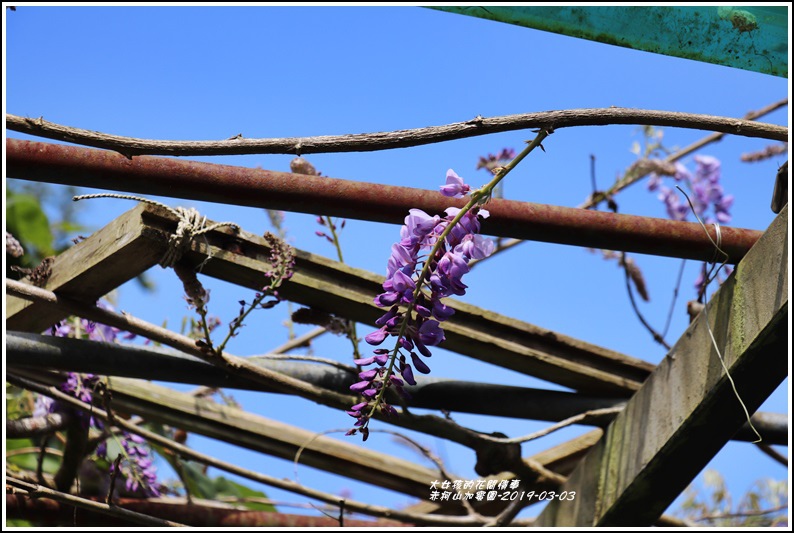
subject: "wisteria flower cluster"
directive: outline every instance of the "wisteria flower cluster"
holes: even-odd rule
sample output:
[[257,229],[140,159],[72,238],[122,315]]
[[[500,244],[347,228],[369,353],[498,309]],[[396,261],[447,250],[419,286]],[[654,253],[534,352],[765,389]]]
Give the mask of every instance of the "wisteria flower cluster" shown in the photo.
[[[696,215],[707,224],[728,224],[731,219],[730,209],[733,205],[734,195],[726,195],[720,182],[721,176],[721,164],[719,160],[711,156],[703,156],[699,155],[694,157],[696,167],[694,175],[689,172],[683,164],[676,163],[675,180],[688,186],[691,192],[690,198]],[[652,191],[659,191],[658,198],[665,203],[666,209],[669,217],[674,220],[686,220],[691,209],[688,203],[673,190],[661,185],[661,178],[653,173],[648,183],[648,189]],[[694,286],[698,293],[702,295],[707,279],[705,264],[695,281]],[[731,269],[726,267],[723,273],[730,274]]]
[[[124,460],[120,463],[120,474],[124,477],[127,490],[134,493],[140,490],[147,496],[160,496],[160,487],[150,450],[145,446],[142,437],[122,431],[117,433]],[[65,337],[86,337],[91,340],[103,342],[114,342],[121,333],[119,329],[100,324],[85,319],[63,320],[48,331],[54,336]],[[60,387],[62,391],[86,403],[93,404],[93,392],[98,380],[98,375],[69,372]],[[49,413],[69,410],[68,407],[55,400],[40,396],[36,400],[33,416],[39,416]],[[103,422],[83,411],[68,411],[75,416],[80,424],[85,428],[92,427],[103,432],[105,428]],[[98,457],[108,460],[111,464],[111,474],[116,467],[107,454],[107,440],[97,446],[96,453]],[[100,301],[98,306],[108,309],[109,305]],[[133,338],[133,334],[127,334],[124,338]]]
[[[697,167],[693,176],[682,163],[675,163],[676,171],[674,177],[676,181],[685,183],[692,192],[691,199],[696,214],[708,224],[716,223],[726,224],[731,221],[730,209],[733,204],[734,199],[733,195],[726,195],[720,182],[721,176],[721,165],[719,160],[710,156],[698,156],[693,157]],[[674,220],[686,220],[691,209],[686,201],[681,198],[673,189],[661,185],[661,176],[653,174],[648,183],[648,190],[653,191],[659,191],[658,198],[664,202],[669,217]],[[712,212],[707,212],[711,206]]]
[[[382,293],[373,300],[375,304],[389,310],[375,322],[381,328],[365,337],[367,343],[378,347],[389,337],[396,337],[395,349],[376,348],[373,356],[356,360],[356,364],[370,368],[359,373],[360,380],[349,388],[362,396],[362,400],[346,412],[357,420],[347,435],[353,435],[360,431],[365,441],[369,435],[368,424],[371,416],[378,411],[386,415],[397,415],[396,411],[383,397],[389,387],[405,398],[410,398],[404,384],[415,385],[414,370],[426,374],[431,370],[420,356],[428,357],[432,355],[429,347],[436,346],[446,339],[440,324],[454,315],[454,310],[443,303],[443,299],[452,295],[460,296],[465,294],[467,287],[461,280],[468,271],[471,259],[483,259],[493,252],[494,242],[479,235],[480,220],[488,217],[488,211],[476,205],[465,211],[450,206],[445,212],[446,216],[430,215],[419,209],[410,210],[400,234],[401,240],[392,246]],[[460,198],[471,192],[471,188],[451,168],[440,191],[444,196]]]

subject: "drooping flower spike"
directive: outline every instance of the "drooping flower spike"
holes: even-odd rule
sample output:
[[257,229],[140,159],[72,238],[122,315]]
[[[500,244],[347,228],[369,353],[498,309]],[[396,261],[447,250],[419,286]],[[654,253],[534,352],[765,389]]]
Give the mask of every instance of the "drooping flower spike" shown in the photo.
[[[398,412],[385,400],[385,391],[391,388],[404,398],[410,397],[404,385],[415,385],[414,370],[427,375],[431,370],[421,357],[431,357],[430,347],[438,345],[446,339],[441,324],[454,314],[454,309],[444,304],[442,299],[451,295],[464,295],[467,288],[461,279],[469,270],[468,264],[473,259],[481,259],[491,254],[494,248],[494,241],[479,236],[480,220],[488,217],[488,212],[477,205],[463,214],[454,227],[448,227],[461,212],[458,208],[447,208],[445,217],[430,215],[419,209],[411,209],[400,232],[400,241],[393,245],[387,264],[387,276],[382,286],[384,291],[375,297],[374,303],[388,311],[375,322],[380,328],[365,337],[366,342],[377,347],[391,337],[396,337],[394,350],[377,348],[373,357],[356,360],[357,365],[374,368],[359,373],[359,381],[350,386],[351,391],[361,394],[362,400],[346,412],[356,420],[348,436],[360,432],[365,440],[369,437],[368,425],[370,417],[377,412],[393,417]],[[448,197],[462,197],[472,189],[451,169],[447,172],[446,184],[440,187],[441,194]]]

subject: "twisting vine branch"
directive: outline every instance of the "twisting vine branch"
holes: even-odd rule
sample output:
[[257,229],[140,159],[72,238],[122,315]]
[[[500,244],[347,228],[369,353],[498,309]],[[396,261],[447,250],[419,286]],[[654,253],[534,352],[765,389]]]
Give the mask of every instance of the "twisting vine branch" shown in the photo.
[[[592,194],[582,203],[576,207],[584,209],[589,209],[610,198],[622,190],[648,176],[649,172],[639,172],[629,173],[630,169],[636,167],[632,167],[624,173],[622,178],[617,180],[609,189],[598,194]],[[694,152],[708,145],[721,140],[727,132],[713,133],[683,148],[663,159],[664,163],[673,163]],[[748,112],[740,121],[752,121],[788,105],[788,99],[785,98],[756,111]],[[489,257],[484,259],[489,259],[525,241],[518,239],[511,239],[500,243],[499,245]],[[471,267],[483,260],[476,260],[471,263]]]
[[[47,290],[6,278],[6,293],[22,298],[57,306],[73,314],[143,336],[222,367],[228,372],[245,377],[277,390],[296,395],[330,407],[345,409],[356,399],[352,396],[314,386],[302,380],[257,365],[248,359],[226,353],[210,355],[195,344],[194,340],[132,316],[109,311],[55,294]],[[377,413],[374,417],[392,424],[451,440],[475,450],[505,446],[498,442],[489,442],[482,434],[435,415],[416,415],[403,410],[398,417],[390,417]]]
[[63,503],[116,517],[145,526],[164,527],[184,527],[184,524],[158,518],[132,511],[127,510],[117,506],[98,502],[52,489],[14,477],[8,476],[5,483],[11,487],[13,491],[27,496],[31,498],[48,498]]
[[[121,418],[116,418],[117,425],[128,432],[136,434],[147,440],[170,450],[182,457],[196,461],[257,482],[315,499],[335,506],[339,506],[339,496],[306,487],[290,480],[270,476],[243,468],[194,450],[173,440],[148,430]],[[483,526],[483,522],[475,517],[463,517],[408,513],[381,506],[368,504],[352,500],[345,500],[345,506],[349,511],[422,525],[451,526]],[[7,380],[20,387],[49,396],[76,408],[91,412],[94,416],[106,421],[109,415],[103,410],[80,400],[61,391],[54,387],[44,385],[30,379],[12,373],[7,373]]]
[[218,141],[181,141],[151,140],[113,135],[56,124],[40,118],[35,119],[6,114],[6,125],[9,130],[61,141],[117,151],[128,156],[145,155],[196,156],[258,154],[290,154],[331,153],[373,151],[410,147],[502,132],[537,128],[547,130],[578,126],[597,126],[626,124],[664,126],[713,131],[751,137],[758,137],[781,141],[788,140],[788,127],[725,117],[677,112],[623,108],[594,108],[547,111],[486,118],[479,116],[467,121],[445,125],[377,133],[330,136],[254,139],[239,137]]

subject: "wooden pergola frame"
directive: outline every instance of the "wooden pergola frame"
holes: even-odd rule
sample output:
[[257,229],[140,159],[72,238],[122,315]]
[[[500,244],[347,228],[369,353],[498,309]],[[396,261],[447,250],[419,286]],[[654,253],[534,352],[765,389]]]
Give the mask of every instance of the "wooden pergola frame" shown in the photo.
[[[749,412],[754,412],[788,375],[788,210],[787,205],[763,235],[748,230],[722,229],[736,269],[658,366],[457,301],[450,304],[457,312],[446,325],[445,349],[572,388],[580,398],[607,397],[621,410],[576,421],[603,427],[533,457],[519,458],[516,445],[446,425],[441,418],[407,414],[391,422],[456,441],[475,450],[487,475],[518,476],[537,490],[577,493],[574,500],[552,500],[534,523],[543,526],[642,526],[657,523],[671,502],[730,438],[748,438],[751,432],[734,387]],[[166,424],[188,423],[190,430],[279,457],[291,459],[300,448],[307,464],[413,495],[426,496],[429,484],[440,473],[355,445],[313,435],[305,430],[231,408],[202,404],[201,400],[128,378],[115,377],[111,385],[116,406]],[[96,320],[122,320],[94,307],[98,298],[159,263],[177,223],[174,213],[142,203],[53,260],[43,283],[27,292],[7,287],[7,331],[38,333],[72,313]],[[119,172],[127,191],[162,193],[163,180],[135,181],[134,176],[179,176],[175,184],[202,183],[202,199],[217,187],[210,166],[142,156],[132,158],[101,151],[8,140],[10,177],[25,178],[28,171],[35,180],[97,185],[108,173]],[[495,211],[497,234],[525,238],[533,232],[521,227],[521,218],[540,211],[553,215],[561,243],[602,245],[612,238],[623,239],[627,247],[638,251],[703,258],[712,245],[692,225],[632,217],[640,222],[602,213],[585,220],[577,212],[498,201]],[[299,250],[294,277],[279,290],[285,299],[333,313],[343,318],[372,325],[382,312],[370,300],[379,292],[383,277]],[[262,237],[221,227],[192,242],[181,260],[185,266],[202,265],[202,274],[257,290],[267,266],[268,247]],[[54,370],[69,370],[72,343],[86,342],[10,335],[10,370],[16,375],[54,385],[58,376],[41,371],[41,360]],[[329,198],[318,196],[307,204],[285,184],[282,173],[257,171],[274,182],[266,185],[284,193],[275,201],[305,212],[320,212],[337,187],[365,190],[360,183],[323,179]],[[253,388],[291,393],[290,384],[306,379],[293,367],[263,368],[241,376],[232,373],[230,379],[253,379]],[[406,212],[415,203],[432,209],[431,192],[389,189],[389,210]],[[351,397],[342,390],[326,390],[311,399],[339,409]],[[416,507],[425,515],[459,513],[461,507],[427,502]],[[249,169],[228,168],[230,178],[236,176],[235,194],[244,194]],[[564,228],[579,224],[590,229],[569,242]],[[477,507],[479,512],[497,516],[506,507],[492,504]],[[341,194],[335,214],[351,214],[356,205],[343,203]],[[764,416],[755,416],[755,426],[767,435]],[[663,249],[665,242],[685,242],[680,250]],[[377,220],[383,213],[371,208],[363,217]],[[67,169],[51,179],[48,172]],[[84,360],[81,369],[97,363]],[[196,197],[196,189],[183,196]]]

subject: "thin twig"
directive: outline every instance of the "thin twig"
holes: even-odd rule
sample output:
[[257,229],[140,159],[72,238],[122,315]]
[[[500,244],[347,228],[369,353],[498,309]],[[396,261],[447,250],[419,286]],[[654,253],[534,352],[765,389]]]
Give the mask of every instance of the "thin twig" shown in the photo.
[[[32,447],[28,447],[18,448],[11,450],[6,450],[6,458],[20,455],[24,455],[39,454],[43,448],[39,447]],[[45,446],[44,451],[45,455],[51,455],[57,457],[62,457],[63,455],[62,450],[55,448],[46,448]]]
[[275,348],[269,353],[274,354],[284,354],[294,349],[309,345],[310,341],[318,337],[327,332],[327,330],[323,327],[318,327],[302,335],[290,340]]
[[502,438],[484,434],[482,436],[483,440],[504,444],[519,444],[532,441],[552,433],[568,426],[579,423],[590,423],[603,419],[611,420],[611,418],[621,412],[626,405],[623,404],[611,407],[591,410],[572,416],[553,425],[538,431],[521,437],[509,438]]
[[[116,313],[58,295],[50,291],[6,278],[6,293],[25,299],[56,306],[72,314],[143,336],[204,360],[222,368],[227,372],[253,380],[277,391],[293,394],[333,408],[347,409],[356,402],[355,397],[315,386],[302,380],[260,366],[246,358],[238,357],[224,352],[221,357],[209,356],[196,345],[194,340],[127,314]],[[483,442],[482,434],[435,415],[415,415],[403,410],[396,416],[389,416],[379,413],[375,414],[375,418],[393,424],[450,440],[476,450]]]
[[[727,263],[729,256],[721,247],[721,237],[719,224],[714,223],[717,240],[717,243],[712,238],[689,197],[681,187],[675,186],[685,197],[695,217],[715,249],[714,259],[711,262],[711,268],[704,277],[703,295],[704,301],[703,313],[706,327],[716,353],[734,393],[745,414],[747,423],[758,438],[752,443],[760,443],[763,439],[754,426],[751,420],[751,416],[738,391],[734,381],[726,364],[712,330],[708,314],[709,302],[707,294],[708,285],[716,278],[720,271]],[[717,257],[722,254],[723,261],[717,265]]]
[[105,503],[112,506],[112,500],[118,476],[120,472],[120,463],[123,456],[119,453],[114,461],[112,470],[110,475],[110,479],[108,492]]
[[788,467],[789,463],[788,458],[779,453],[773,448],[769,445],[762,443],[756,443],[756,446],[764,453],[779,463],[787,467]]
[[[245,469],[194,450],[165,437],[119,418],[115,421],[122,428],[174,452],[179,455],[251,480],[318,500],[338,507],[339,496],[306,487],[292,481],[275,477]],[[423,525],[448,526],[480,526],[482,522],[470,517],[448,517],[430,514],[421,514],[407,513],[381,506],[346,500],[346,507],[351,511],[378,517],[386,518]],[[7,381],[20,387],[49,396],[80,409],[90,411],[92,406],[53,387],[46,386],[8,371],[6,377]],[[98,408],[93,408],[93,416],[107,421],[107,412]]]
[[657,332],[647,321],[639,309],[636,303],[631,285],[630,275],[626,263],[626,253],[621,251],[620,258],[620,263],[624,270],[625,274],[625,282],[630,302],[635,313],[642,324],[651,334],[654,340],[655,341],[663,346],[669,351],[671,347],[664,339],[662,335]]
[[42,416],[21,418],[16,420],[6,420],[6,438],[12,438],[17,439],[35,437],[50,434],[65,429],[72,421],[72,417],[67,413],[54,412]]
[[333,153],[372,151],[411,147],[495,133],[536,128],[550,130],[576,126],[597,126],[626,124],[663,126],[714,131],[750,137],[758,137],[781,141],[789,139],[787,127],[726,117],[676,112],[622,108],[597,108],[548,111],[487,118],[477,117],[472,120],[445,125],[378,133],[329,136],[260,139],[247,138],[217,141],[179,141],[151,140],[113,135],[55,124],[40,118],[34,119],[6,114],[6,129],[36,136],[117,151],[129,157],[136,155],[204,156],[213,155]]
[[788,505],[781,505],[768,509],[752,510],[741,512],[712,515],[704,516],[694,519],[694,521],[711,521],[732,518],[746,518],[766,515],[779,512],[788,509]]
[[46,498],[71,505],[77,508],[81,508],[127,520],[141,525],[159,527],[184,527],[184,524],[158,518],[91,500],[48,488],[41,485],[35,484],[7,475],[6,484],[23,491],[31,498]]
[[686,263],[686,259],[683,259],[680,266],[676,284],[673,291],[673,296],[668,313],[668,314],[663,332],[661,335],[663,338],[666,337],[670,327],[676,303],[683,277],[683,275]]
[[486,527],[501,527],[508,526],[517,515],[528,503],[523,500],[523,498],[518,498],[510,503],[502,512],[493,519],[490,523],[486,524]]

